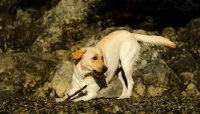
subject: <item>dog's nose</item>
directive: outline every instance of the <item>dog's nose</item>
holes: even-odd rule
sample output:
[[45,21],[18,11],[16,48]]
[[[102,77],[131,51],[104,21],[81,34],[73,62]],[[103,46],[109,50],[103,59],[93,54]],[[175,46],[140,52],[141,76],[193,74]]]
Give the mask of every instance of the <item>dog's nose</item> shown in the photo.
[[105,65],[102,70],[103,74],[104,73],[107,71],[107,67]]

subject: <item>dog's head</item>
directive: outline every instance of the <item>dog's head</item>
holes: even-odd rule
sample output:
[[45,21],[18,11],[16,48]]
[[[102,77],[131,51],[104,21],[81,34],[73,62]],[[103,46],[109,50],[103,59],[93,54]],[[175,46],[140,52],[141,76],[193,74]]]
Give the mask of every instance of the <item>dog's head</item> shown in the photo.
[[99,76],[103,76],[103,74],[107,71],[107,67],[105,65],[103,61],[103,56],[100,50],[101,49],[99,49],[95,47],[86,47],[88,48],[83,48],[72,53],[72,55],[73,59],[78,60],[79,60],[79,63],[82,69],[83,70],[87,72],[92,73],[96,76],[99,77]]

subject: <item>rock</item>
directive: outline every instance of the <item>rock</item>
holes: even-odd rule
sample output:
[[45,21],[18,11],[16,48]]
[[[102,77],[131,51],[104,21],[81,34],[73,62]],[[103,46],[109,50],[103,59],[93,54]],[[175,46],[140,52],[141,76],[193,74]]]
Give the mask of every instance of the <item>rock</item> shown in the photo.
[[163,94],[167,89],[162,87],[157,87],[153,85],[149,85],[151,86],[147,87],[148,96],[154,97],[158,96],[162,96]]
[[33,96],[38,97],[46,97],[46,93],[45,95],[46,90],[45,92],[42,88],[38,88],[36,92],[35,92]]
[[187,85],[192,82],[192,83],[196,82],[194,81],[194,77],[193,73],[187,72],[182,72],[179,77],[181,78],[183,83],[186,85]]
[[62,61],[57,67],[57,69],[54,74],[51,75],[53,76],[52,79],[51,84],[53,89],[55,90],[56,94],[60,97],[64,96],[66,92],[67,94],[70,91],[72,84],[71,85],[73,70],[74,64],[70,61]]
[[194,72],[194,76],[195,84],[198,90],[200,90],[200,73],[199,69]]
[[189,72],[183,72],[180,74],[180,78],[181,78],[183,83],[186,87],[185,91],[182,92],[182,95],[185,96],[199,96],[199,90],[197,88],[199,87],[198,83],[199,85],[199,81],[197,77],[196,78],[196,74],[195,76],[193,75],[199,72],[197,71],[196,70],[194,74]]
[[[25,26],[29,26],[32,21],[31,16],[31,14],[27,12],[25,12],[20,9],[18,10],[17,11],[17,17],[16,15],[17,20],[18,20],[16,24],[17,24],[21,25],[22,23],[26,23],[27,24],[22,24]],[[19,20],[20,20],[20,21],[19,22]]]
[[55,94],[53,90],[52,92],[52,87],[50,82],[45,82],[44,86],[37,89],[37,91],[31,96],[38,97],[50,97],[55,96]]
[[[161,86],[166,87],[170,85],[167,85],[171,83],[168,83],[172,81],[169,81],[173,78],[176,79],[176,83],[180,82],[178,81],[178,77],[175,74],[167,65],[164,61],[154,61],[148,64],[147,65],[142,71],[143,73],[142,79],[144,84],[147,85],[155,85],[160,87]],[[174,81],[173,83],[175,83]]]
[[[137,87],[138,83],[139,84],[143,86],[144,85],[145,87],[140,88],[138,92],[138,90],[135,90],[136,92],[141,93],[140,91],[143,91],[145,96],[157,96],[162,95],[166,93],[172,93],[175,91],[179,91],[177,90],[182,88],[178,87],[181,85],[181,81],[179,78],[169,67],[163,60],[159,60],[160,59],[150,62],[143,67],[143,69],[139,69],[137,70],[139,71],[135,72],[134,79]],[[136,66],[140,67],[140,64]],[[144,88],[144,90],[140,90],[143,88]],[[138,80],[139,77],[139,82]]]
[[133,30],[134,34],[135,33],[147,35],[147,32],[144,30]]
[[192,19],[188,24],[187,22],[186,28],[186,32],[188,44],[191,46],[196,46],[194,45],[199,46],[200,46],[199,40],[200,34],[200,18],[194,18],[196,19]]
[[168,28],[164,28],[162,31],[161,35],[168,38],[172,41],[174,41],[178,40],[179,37],[176,31],[173,27],[166,27]]
[[186,42],[190,48],[189,50],[190,52],[194,57],[199,64],[200,62],[200,51],[199,53],[200,48],[200,44],[199,40],[200,36],[200,26],[199,28],[200,24],[200,18],[194,18],[196,19],[192,19],[189,23],[188,22],[186,26],[186,30],[185,32],[187,37],[187,41]]
[[1,48],[0,49],[0,55],[4,53],[3,52]]
[[[82,31],[86,29],[84,28],[87,26],[79,26],[83,24],[79,24],[83,21],[85,14],[85,12],[84,12],[87,8],[87,4],[88,4],[93,1],[91,0],[83,2],[82,1],[66,0],[61,0],[56,7],[46,12],[42,18],[42,20],[43,26],[47,26],[46,27],[43,33],[38,35],[36,40],[31,48],[31,49],[33,52],[42,53],[50,52],[64,48],[63,47],[63,43],[68,43],[64,41],[72,39],[78,40],[82,39],[84,37]],[[63,38],[65,34],[73,34],[71,35],[67,35],[70,36],[65,39]],[[68,26],[64,25],[67,24]],[[69,43],[72,41],[68,42]],[[66,46],[69,48],[67,45]]]
[[137,78],[135,78],[134,82],[135,80],[134,88],[135,92],[136,92],[140,95],[138,96],[143,96],[141,97],[146,96],[146,87],[143,83],[142,79],[139,77]]
[[187,96],[200,96],[200,94],[196,87],[193,83],[189,83],[187,86],[186,90],[185,90],[187,94]]
[[150,28],[153,28],[158,26],[157,23],[156,24],[154,18],[150,16],[146,16],[144,20],[144,21],[139,24],[138,24],[137,28],[140,29],[141,29],[141,28],[146,30],[150,30]]
[[61,60],[61,58],[62,60],[65,55],[67,51],[65,50],[56,50],[56,57]]
[[180,27],[179,29],[178,27],[177,34],[179,36],[178,40],[182,42],[187,42],[186,28],[184,27]]
[[38,89],[36,88],[42,87],[45,82],[49,80],[49,75],[51,71],[52,68],[53,70],[55,63],[49,60],[40,59],[42,58],[37,55],[32,53],[31,54],[25,53],[12,53],[8,54],[4,54],[0,56],[0,81],[0,94],[24,94],[22,95],[28,94],[32,94]]
[[105,97],[106,98],[119,97],[120,96],[122,91],[122,87],[121,83],[117,77],[115,76],[112,80],[107,86],[108,87],[104,88],[101,90],[100,91],[98,95],[98,98]]
[[174,61],[175,62],[170,65],[176,74],[178,74],[178,75],[182,72],[193,72],[195,71],[197,67],[196,66],[197,64],[195,60],[191,54],[182,54],[177,56],[180,56]]

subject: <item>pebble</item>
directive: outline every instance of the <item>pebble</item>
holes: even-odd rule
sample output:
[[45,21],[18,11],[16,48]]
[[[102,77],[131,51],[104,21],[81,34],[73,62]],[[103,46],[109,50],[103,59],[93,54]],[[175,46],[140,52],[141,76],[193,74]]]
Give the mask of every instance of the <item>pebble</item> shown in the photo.
[[2,96],[4,97],[0,97],[0,114],[2,113],[7,114],[40,114],[38,113],[44,114],[42,113],[49,114],[56,114],[54,113],[61,114],[75,113],[94,114],[99,114],[112,113],[117,114],[121,113],[130,114],[136,113],[141,114],[152,113],[150,114],[172,113],[181,113],[186,114],[190,113],[197,114],[200,112],[200,98],[194,97],[175,97],[171,96],[153,97],[130,98],[129,99],[101,98],[93,100],[88,101],[72,102],[73,101],[58,103],[54,102],[54,98],[41,98],[21,97],[7,96],[9,97]]

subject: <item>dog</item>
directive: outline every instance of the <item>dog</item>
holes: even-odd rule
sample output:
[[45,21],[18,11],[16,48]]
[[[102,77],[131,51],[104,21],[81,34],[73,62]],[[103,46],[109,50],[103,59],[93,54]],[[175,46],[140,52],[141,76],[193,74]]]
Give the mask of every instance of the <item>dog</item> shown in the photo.
[[138,42],[139,41],[156,45],[163,45],[168,46],[175,49],[176,45],[174,43],[167,39],[161,36],[152,36],[144,35],[133,33],[131,33],[125,30],[120,30],[122,31],[116,31],[110,34],[105,37],[99,42],[97,44],[95,47],[99,48],[103,54],[104,62],[108,69],[106,73],[106,83],[108,84],[112,78],[116,73],[117,70],[117,73],[118,77],[122,84],[123,88],[123,89],[122,93],[118,99],[129,98],[130,98],[134,83],[132,76],[133,72],[133,67],[139,56],[140,46]]
[[[85,91],[87,91],[87,95],[76,99],[73,101],[77,101],[84,100],[84,101],[96,98],[98,93],[100,89],[99,85],[95,79],[95,77],[104,77],[103,73],[107,74],[106,75],[105,81],[107,85],[111,80],[115,74],[117,74],[120,81],[121,81],[123,88],[122,94],[117,99],[130,98],[134,83],[132,76],[133,72],[133,67],[139,56],[140,46],[138,42],[139,41],[152,44],[155,45],[162,45],[167,46],[172,48],[176,48],[175,44],[169,40],[161,36],[152,36],[144,35],[133,33],[131,33],[125,30],[119,30],[121,31],[116,31],[111,33],[103,38],[95,47],[84,48],[75,52],[72,54],[74,59],[79,60],[78,64],[76,65],[75,70],[73,76],[72,85],[72,89],[69,93],[70,96],[72,94],[85,85],[89,84],[88,85]],[[59,98],[55,101],[60,102],[64,101],[64,99],[69,98],[67,94],[64,98]],[[101,78],[101,80],[103,79],[105,78]]]
[[[76,60],[74,71],[72,78],[72,88],[68,94],[66,93],[64,97],[62,98],[56,98],[56,102],[62,102],[66,100],[67,99],[75,101],[81,101],[81,100],[85,101],[96,98],[100,89],[105,86],[106,86],[104,73],[107,71],[107,67],[105,65],[103,61],[103,57],[101,52],[100,49],[99,49],[95,47],[85,47],[87,48],[83,48],[72,53],[72,57],[75,61]],[[78,94],[77,93],[74,97],[73,94],[80,90],[80,89],[85,86],[88,86],[82,92],[87,94],[78,98]]]

